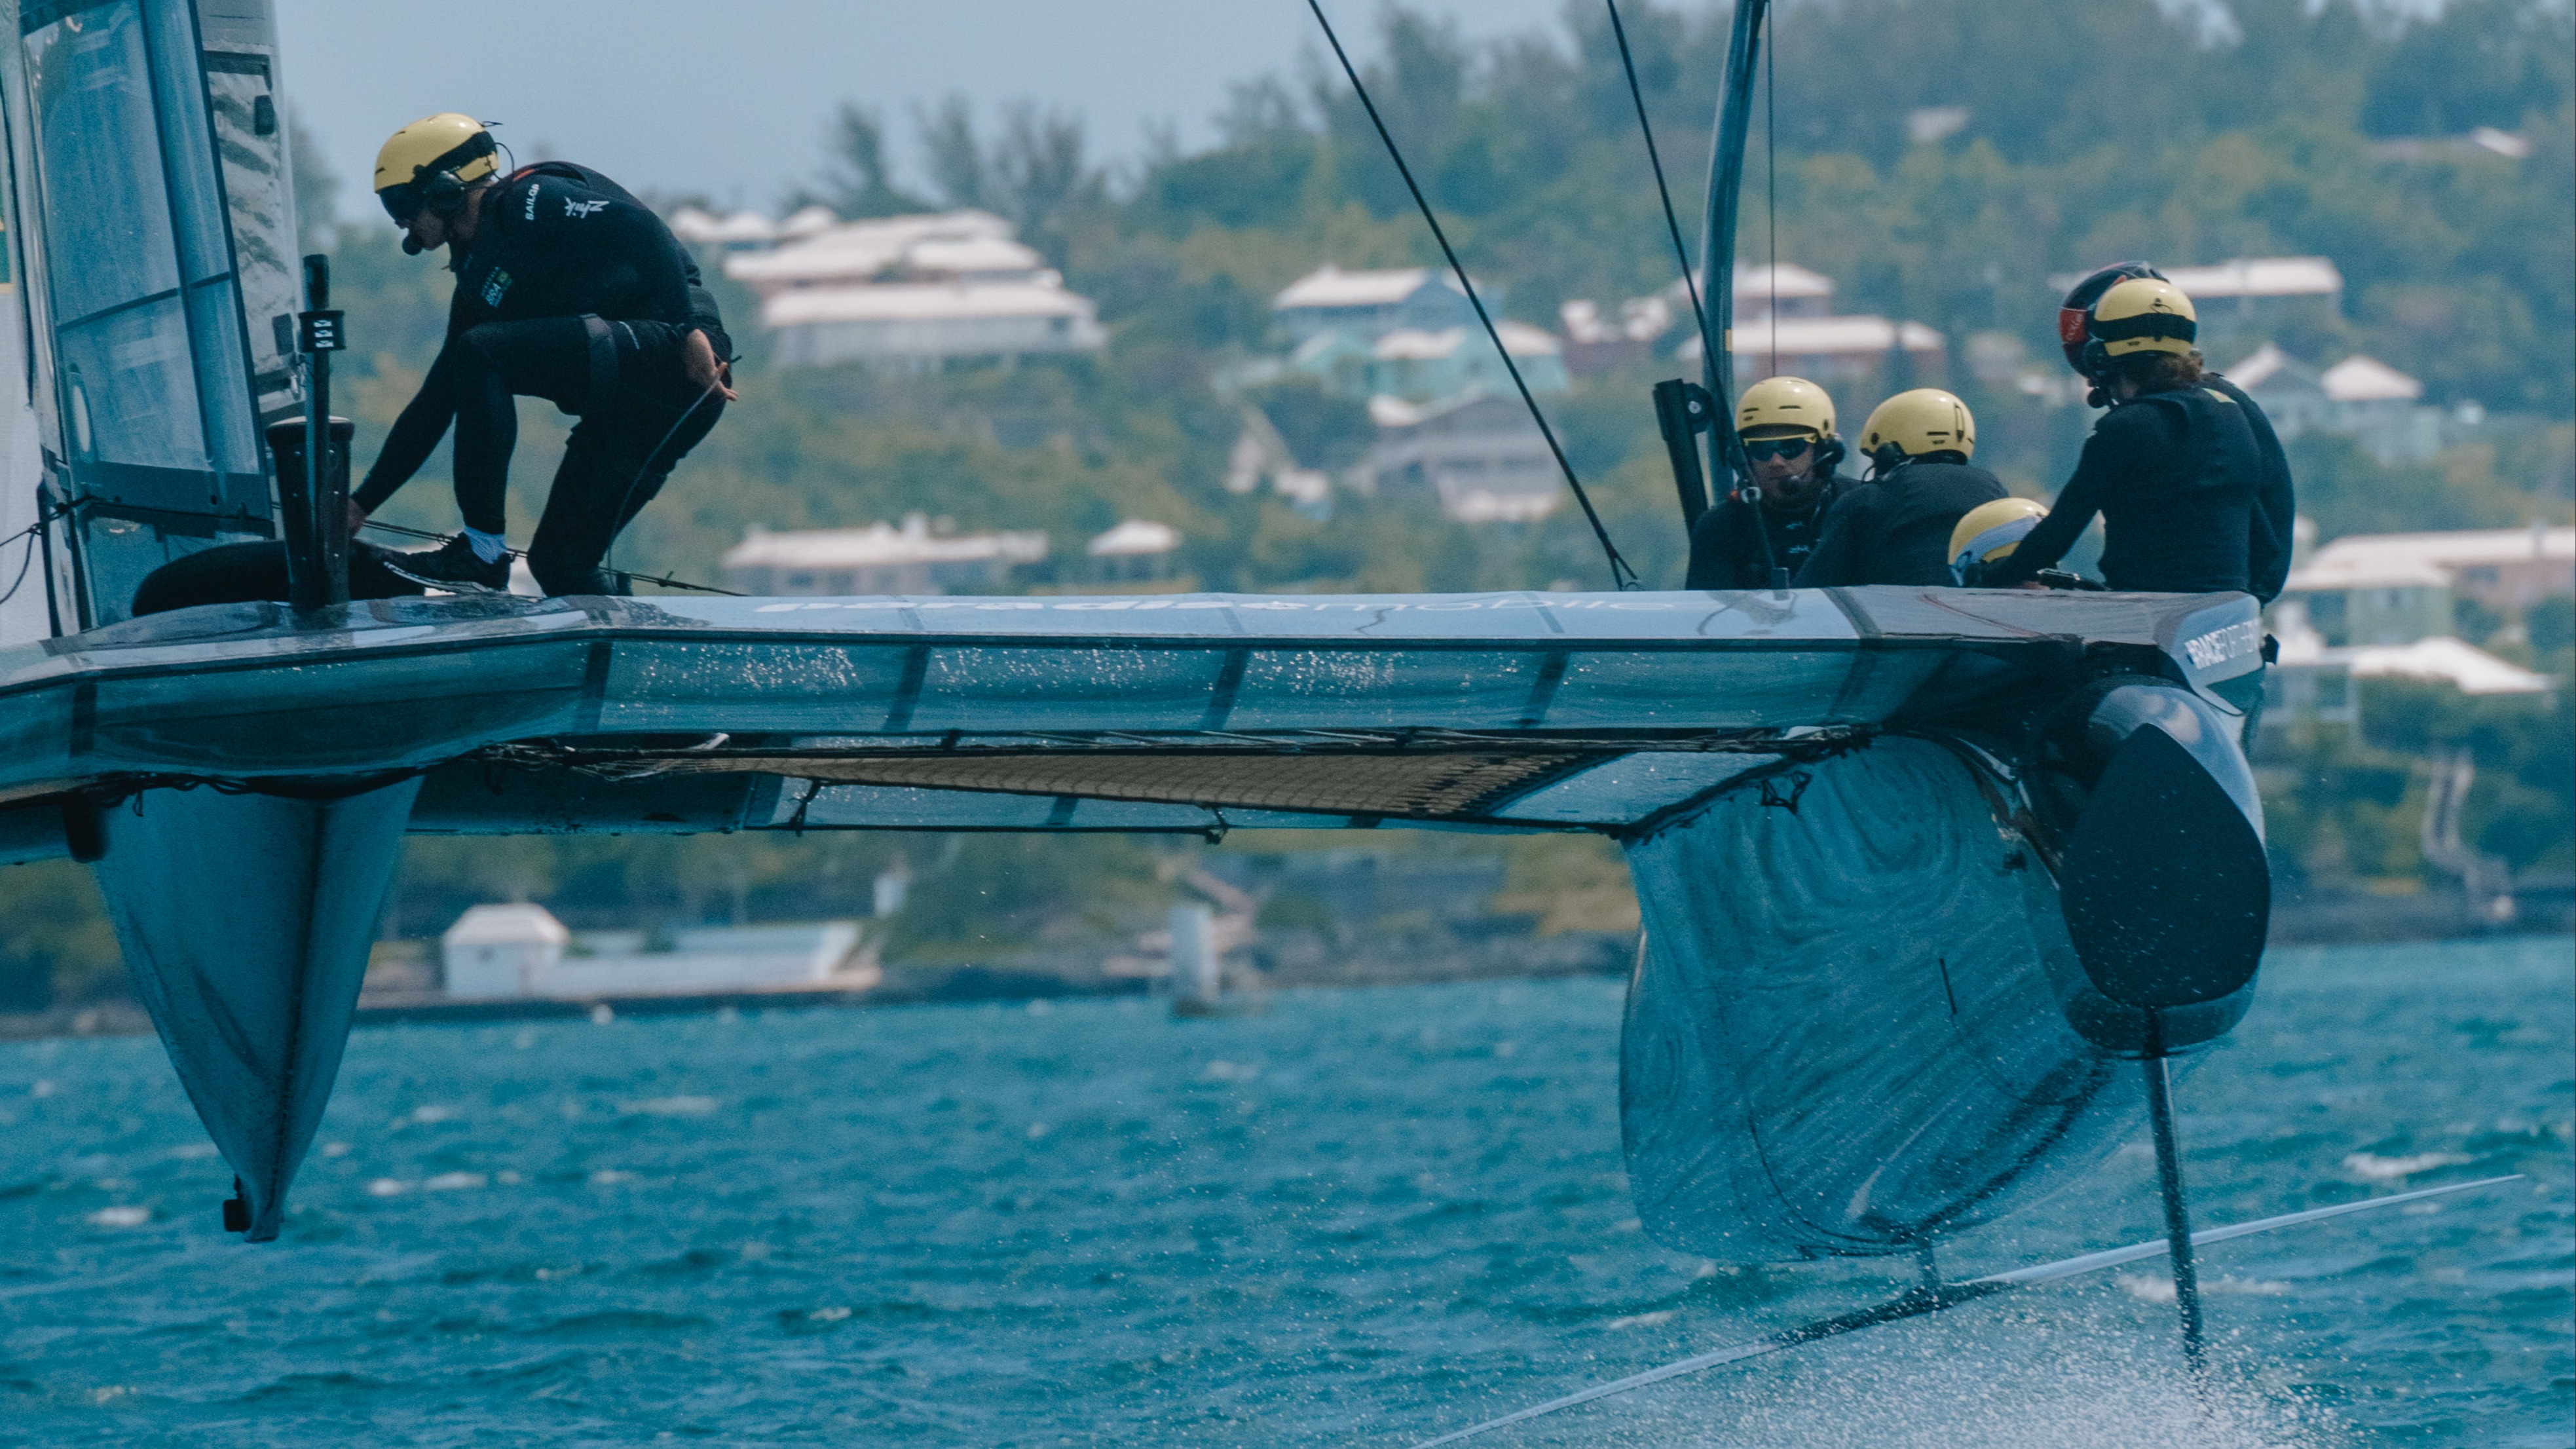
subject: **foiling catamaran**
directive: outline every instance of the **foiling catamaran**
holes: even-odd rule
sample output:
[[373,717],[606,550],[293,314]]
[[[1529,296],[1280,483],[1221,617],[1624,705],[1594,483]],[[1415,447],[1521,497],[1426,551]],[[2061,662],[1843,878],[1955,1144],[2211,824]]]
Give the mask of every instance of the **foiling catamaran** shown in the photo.
[[[2239,741],[2261,685],[2259,612],[2252,598],[1878,588],[1710,593],[802,599],[437,597],[349,603],[331,528],[346,477],[322,445],[337,315],[298,288],[275,31],[264,0],[1,0],[12,297],[0,362],[8,421],[0,525],[26,552],[0,613],[0,861],[91,861],[140,995],[205,1126],[237,1177],[226,1227],[272,1240],[335,1079],[376,925],[406,835],[871,830],[1221,833],[1246,826],[1601,832],[1625,848],[1647,925],[1624,1028],[1623,1133],[1639,1214],[1659,1242],[1731,1262],[1913,1253],[2087,1171],[2150,1116],[2168,1207],[2169,1249],[2195,1359],[2198,1315],[2168,1095],[2171,1062],[2227,1033],[2250,1005],[2269,907],[2259,801]],[[284,535],[294,556],[294,597],[127,617],[138,584],[156,567],[208,546]],[[1703,244],[1702,327],[1727,335],[1736,205],[1763,0],[1738,4]],[[1699,452],[1735,472],[1728,347],[1708,345],[1703,383],[1658,394],[1687,512],[1707,503]],[[1773,1347],[1967,1301],[2055,1269],[1925,1287],[1881,1309],[1763,1340]],[[1745,1355],[1733,1349],[1564,1402]]]

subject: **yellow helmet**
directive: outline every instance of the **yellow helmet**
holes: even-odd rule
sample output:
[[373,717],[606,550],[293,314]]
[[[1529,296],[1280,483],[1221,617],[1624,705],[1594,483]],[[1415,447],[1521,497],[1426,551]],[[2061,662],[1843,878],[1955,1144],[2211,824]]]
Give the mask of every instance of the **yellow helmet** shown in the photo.
[[2168,281],[2143,276],[2122,281],[2104,292],[2093,308],[2087,327],[2089,342],[2085,355],[2106,360],[2143,352],[2158,352],[2182,355],[2192,352],[2197,333],[2196,310],[2187,295]]
[[1755,384],[1744,391],[1737,412],[1737,433],[1743,437],[1781,437],[1803,432],[1820,440],[1835,438],[1836,417],[1832,398],[1817,384],[1801,378],[1778,375]]
[[1883,452],[1891,448],[1908,460],[1946,451],[1958,454],[1962,460],[1972,459],[1975,451],[1975,423],[1969,408],[1954,395],[1941,389],[1923,388],[1900,393],[1879,404],[1866,422],[1861,450],[1887,467]]
[[2047,509],[2032,500],[2011,497],[1989,501],[1966,513],[1954,528],[1949,541],[1950,569],[1955,581],[1972,587],[1982,566],[2010,556],[2021,541],[2047,516]]
[[374,188],[387,211],[398,224],[406,224],[423,207],[444,214],[476,182],[494,175],[498,171],[497,144],[482,123],[460,113],[441,113],[413,122],[394,133],[380,148],[374,171]]

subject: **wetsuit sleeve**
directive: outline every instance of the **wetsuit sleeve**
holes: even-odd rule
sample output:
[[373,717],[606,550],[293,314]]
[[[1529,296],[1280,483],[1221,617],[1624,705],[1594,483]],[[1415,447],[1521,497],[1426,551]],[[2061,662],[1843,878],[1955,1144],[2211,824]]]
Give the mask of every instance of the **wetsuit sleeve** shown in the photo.
[[456,412],[457,400],[451,356],[457,334],[453,331],[416,393],[398,417],[360,487],[351,494],[352,501],[371,514],[413,477],[442,440]]
[[687,290],[690,303],[689,326],[694,330],[706,333],[720,363],[733,360],[732,345],[719,308],[712,294],[693,278]]
[[2280,593],[2290,572],[2296,507],[2294,483],[2285,451],[2267,417],[2251,400],[2241,400],[2261,457],[2262,469],[2250,526],[2248,575],[2250,592],[2267,605]]
[[1860,539],[1868,532],[1867,501],[1874,489],[1864,488],[1848,493],[1834,502],[1821,525],[1819,541],[1793,580],[1793,588],[1845,587],[1858,581]]
[[2054,501],[2046,518],[2003,560],[1989,567],[1987,587],[2012,588],[2060,562],[2101,508],[2130,442],[2121,436],[2126,428],[2098,427],[2081,454],[2076,472]]

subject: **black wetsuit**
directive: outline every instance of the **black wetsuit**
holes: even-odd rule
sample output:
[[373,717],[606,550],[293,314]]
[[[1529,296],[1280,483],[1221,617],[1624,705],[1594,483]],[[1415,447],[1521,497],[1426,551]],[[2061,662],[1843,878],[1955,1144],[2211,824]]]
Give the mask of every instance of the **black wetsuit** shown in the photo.
[[2264,460],[2245,410],[2223,393],[2195,386],[2139,396],[2099,419],[2074,473],[2045,518],[2008,557],[1989,567],[1989,586],[2010,587],[2057,563],[2098,511],[2105,520],[2105,539],[2101,562],[2105,582],[2114,590],[2152,592],[2248,591]]
[[1908,464],[1842,493],[1825,518],[1821,540],[1794,581],[1801,588],[1871,585],[1952,585],[1947,543],[1959,519],[1976,506],[2007,496],[2007,491],[1993,475],[1975,467],[1927,460]]
[[2230,397],[2243,409],[2261,459],[2261,476],[2249,531],[2249,591],[2267,605],[2281,592],[2291,567],[2296,506],[2294,484],[2285,452],[2272,425],[2258,404],[2231,381],[2216,373],[2203,373],[2203,384]]
[[684,357],[689,332],[705,331],[720,362],[731,355],[720,317],[689,254],[651,210],[601,173],[569,163],[545,162],[518,170],[482,199],[474,244],[460,262],[446,341],[417,395],[402,412],[354,499],[371,513],[413,476],[455,422],[454,475],[458,506],[468,528],[503,533],[508,467],[516,436],[515,395],[541,396],[582,419],[573,430],[527,558],[534,578],[548,593],[624,593],[621,582],[599,568],[615,535],[658,493],[673,467],[714,426],[725,400],[689,380]]
[[[1695,590],[1746,590],[1770,588],[1773,563],[1794,579],[1820,541],[1823,521],[1838,496],[1856,486],[1852,479],[1837,476],[1828,481],[1812,505],[1784,515],[1766,504],[1759,506],[1760,524],[1755,521],[1757,508],[1732,491],[1702,515],[1692,532],[1686,587]],[[1763,534],[1769,535],[1770,559],[1764,558]]]

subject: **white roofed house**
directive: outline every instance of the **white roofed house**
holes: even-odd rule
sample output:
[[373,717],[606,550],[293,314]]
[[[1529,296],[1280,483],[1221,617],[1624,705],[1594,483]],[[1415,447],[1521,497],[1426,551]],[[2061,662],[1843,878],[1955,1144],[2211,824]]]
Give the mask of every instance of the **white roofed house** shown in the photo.
[[[1731,288],[1736,322],[1740,325],[1752,318],[1776,315],[1781,318],[1823,318],[1832,315],[1832,298],[1838,287],[1831,278],[1791,263],[1737,267]],[[1684,295],[1678,299],[1686,322],[1688,299]],[[1681,291],[1678,283],[1667,292]]]
[[[1372,340],[1399,329],[1439,331],[1455,326],[1477,326],[1472,305],[1452,274],[1425,267],[1345,272],[1329,264],[1291,284],[1273,300],[1273,314],[1294,346],[1331,331],[1347,331]],[[1486,283],[1478,288],[1487,308],[1499,318],[1505,297],[1500,287]]]
[[534,993],[536,983],[561,960],[571,939],[569,931],[543,906],[523,902],[474,906],[468,910],[441,936],[442,983],[449,996],[469,998],[510,998]]
[[[1946,338],[1926,325],[1863,314],[1852,316],[1738,318],[1732,334],[1735,372],[1739,386],[1777,375],[1804,377],[1833,389],[1837,385],[1877,386],[1887,381],[1901,352],[1916,386],[1937,383],[1946,369]],[[1680,361],[1697,362],[1704,348],[1695,334],[1685,339],[1675,354]]]
[[2333,301],[2344,291],[2344,280],[2332,260],[2318,256],[2239,258],[2208,266],[2160,267],[2169,281],[2191,298],[2204,321],[2210,320],[2213,311],[2250,316],[2265,308],[2303,299]]
[[[1869,388],[1900,377],[1913,386],[1938,382],[1946,372],[1947,342],[1942,334],[1922,324],[1870,314],[1836,315],[1832,309],[1837,286],[1831,278],[1794,264],[1738,265],[1732,283],[1734,318],[1731,343],[1738,387],[1775,375],[1800,376],[1834,388]],[[1671,356],[1678,362],[1696,365],[1704,351],[1703,340],[1680,283],[1657,295],[1667,307],[1677,344]]]
[[715,247],[727,251],[761,250],[775,245],[779,238],[779,223],[762,213],[745,210],[720,218],[696,206],[682,206],[668,219],[671,230],[678,239],[690,245]]
[[1584,376],[1645,361],[1652,356],[1655,343],[1672,328],[1675,313],[1670,303],[1661,295],[1627,300],[1615,319],[1604,315],[1598,303],[1588,299],[1570,299],[1560,304],[1559,315],[1566,361],[1571,374]]
[[1179,531],[1164,523],[1131,518],[1092,538],[1086,546],[1092,581],[1108,584],[1159,583],[1172,578],[1175,557],[1182,541]]
[[2550,688],[2549,680],[2456,638],[2456,601],[2470,598],[2517,629],[2530,606],[2546,598],[2576,594],[2576,528],[2535,526],[2529,529],[2348,536],[2325,545],[2292,574],[2271,610],[2270,626],[2281,642],[2278,666],[2267,683],[2266,735],[2305,724],[2353,724],[2359,717],[2350,679],[2390,675],[2444,681],[2466,694],[2537,693]]
[[[1386,333],[1375,342],[1367,375],[1371,393],[1421,403],[1475,393],[1516,393],[1508,370],[1479,323],[1432,332],[1406,328]],[[1560,343],[1549,333],[1527,325],[1501,319],[1494,328],[1533,394],[1564,392],[1572,386]]]
[[[2447,592],[2472,600],[2505,619],[2517,618],[2543,599],[2576,594],[2576,528],[2535,525],[2527,528],[2345,536],[2320,548],[2288,581],[2288,592],[2366,589],[2405,579],[2437,575]],[[2355,636],[2349,642],[2408,642]]]
[[2268,340],[2224,373],[2260,405],[2284,441],[2311,430],[2350,435],[2384,463],[2423,461],[2444,447],[2446,416],[2441,409],[2421,404],[2424,385],[2417,379],[2360,353],[2322,370],[2312,368]]
[[472,906],[444,934],[440,942],[444,995],[451,1000],[582,999],[826,990],[865,991],[883,979],[873,949],[862,950],[862,932],[854,921],[789,925],[685,928],[675,932],[604,931],[575,936],[541,905],[521,904]]
[[1050,550],[1047,533],[1036,531],[959,534],[934,531],[923,514],[907,514],[899,527],[880,522],[862,529],[773,532],[756,526],[722,559],[730,587],[745,595],[778,597],[815,596],[835,597],[1004,592],[1016,570],[1044,562]]
[[1092,302],[1053,283],[898,284],[798,289],[782,293],[761,304],[762,323],[774,336],[774,360],[780,366],[824,366],[847,362],[878,362],[920,371],[950,360],[1098,351],[1108,340]]
[[[779,245],[728,256],[724,270],[761,296],[761,322],[774,338],[774,358],[782,366],[820,366],[859,361],[920,371],[953,360],[1096,351],[1107,341],[1093,301],[1068,290],[1039,253],[1013,238],[1009,223],[987,212],[968,210],[813,226],[803,212],[782,225]],[[785,235],[801,221],[809,221],[800,236]]]
[[1566,499],[1565,484],[1545,440],[1518,396],[1485,393],[1419,406],[1384,394],[1372,400],[1371,409],[1381,437],[1359,467],[1380,493],[1401,496],[1408,493],[1435,497],[1446,516],[1461,522],[1522,522],[1546,516]]

